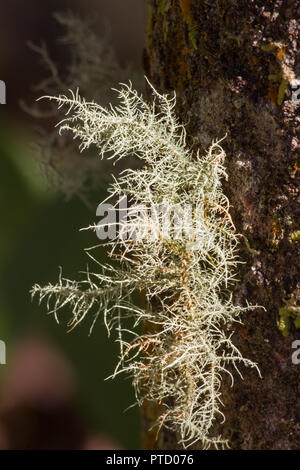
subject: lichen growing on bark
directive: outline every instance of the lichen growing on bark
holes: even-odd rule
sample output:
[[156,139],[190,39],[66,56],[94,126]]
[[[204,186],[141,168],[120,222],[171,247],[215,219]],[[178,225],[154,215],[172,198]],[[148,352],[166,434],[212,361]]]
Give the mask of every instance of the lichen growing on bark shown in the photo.
[[[71,329],[80,323],[91,310],[94,314],[94,322],[102,313],[109,331],[117,329],[120,346],[120,361],[113,375],[125,372],[131,374],[138,404],[142,405],[145,401],[160,404],[160,412],[152,426],[176,431],[178,445],[189,446],[199,443],[202,448],[222,448],[228,445],[228,440],[212,433],[212,427],[220,416],[224,420],[220,390],[224,374],[229,375],[233,386],[234,376],[230,366],[241,375],[238,366],[243,365],[259,370],[255,363],[243,357],[227,332],[227,326],[241,322],[241,313],[255,308],[248,305],[243,306],[233,304],[231,292],[235,280],[235,269],[239,262],[236,252],[238,238],[229,213],[229,203],[222,190],[221,180],[227,176],[223,165],[225,154],[219,142],[214,142],[202,156],[187,145],[185,128],[178,120],[174,111],[176,99],[158,93],[149,83],[154,102],[148,103],[129,85],[119,90],[120,106],[105,108],[92,101],[88,102],[76,93],[69,96],[47,97],[66,109],[67,117],[59,124],[60,132],[69,131],[78,139],[82,150],[95,145],[102,157],[118,160],[133,154],[145,164],[142,168],[125,170],[109,189],[110,199],[116,197],[119,204],[126,194],[133,208],[125,221],[120,222],[114,239],[106,242],[120,267],[101,266],[101,272],[89,273],[82,282],[71,281],[61,276],[57,285],[34,286],[32,293],[39,295],[40,301],[47,298],[47,307],[58,318],[59,310],[67,305],[72,309]],[[131,300],[135,291],[145,293],[147,304],[144,308],[136,306]],[[123,325],[124,317],[133,319],[132,329]],[[103,222],[105,230],[118,222]],[[148,326],[141,334],[138,328],[140,324]],[[169,221],[166,234],[165,222],[168,217]]]

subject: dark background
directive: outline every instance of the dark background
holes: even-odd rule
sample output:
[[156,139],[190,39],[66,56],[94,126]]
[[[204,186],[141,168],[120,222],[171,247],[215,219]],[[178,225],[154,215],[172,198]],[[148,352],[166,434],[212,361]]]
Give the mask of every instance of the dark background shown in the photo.
[[93,448],[124,448],[133,449],[139,447],[139,421],[137,408],[123,411],[135,401],[130,381],[120,378],[104,381],[113,371],[117,361],[118,347],[113,338],[109,340],[101,318],[89,337],[89,320],[68,334],[65,320],[58,326],[52,316],[46,316],[46,307],[30,300],[29,290],[34,283],[57,282],[58,266],[63,266],[64,274],[71,279],[77,277],[77,272],[86,266],[87,258],[83,248],[95,244],[95,234],[87,232],[79,232],[80,228],[89,225],[93,219],[97,205],[103,198],[105,190],[100,190],[92,212],[76,197],[67,202],[62,194],[48,187],[39,169],[32,146],[35,140],[34,120],[20,108],[19,102],[22,98],[30,105],[37,97],[31,87],[46,76],[34,52],[25,44],[29,40],[39,45],[43,39],[59,67],[67,58],[57,40],[61,32],[53,17],[53,12],[69,9],[82,15],[99,16],[99,26],[104,18],[110,23],[112,43],[122,64],[130,61],[140,68],[144,41],[145,19],[145,2],[138,0],[81,0],[65,1],[10,0],[1,5],[0,26],[0,79],[5,81],[7,89],[7,104],[0,106],[0,198],[1,218],[0,241],[0,338],[7,344],[7,365],[0,365],[0,449]]

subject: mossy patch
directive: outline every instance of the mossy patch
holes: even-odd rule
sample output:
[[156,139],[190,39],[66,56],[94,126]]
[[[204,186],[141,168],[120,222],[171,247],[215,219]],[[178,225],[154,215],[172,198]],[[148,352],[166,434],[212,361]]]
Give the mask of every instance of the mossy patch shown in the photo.
[[294,242],[300,241],[300,231],[295,231],[290,235],[290,239],[293,243]]
[[190,0],[181,0],[180,3],[181,8],[183,17],[186,24],[187,24],[189,41],[190,41],[194,49],[197,49],[197,25],[193,18],[191,10],[191,5],[192,1]]
[[285,338],[289,335],[292,323],[294,323],[295,328],[300,328],[300,307],[295,304],[295,300],[292,296],[289,301],[283,300],[285,304],[279,310],[279,318],[277,321],[278,328],[282,333]]

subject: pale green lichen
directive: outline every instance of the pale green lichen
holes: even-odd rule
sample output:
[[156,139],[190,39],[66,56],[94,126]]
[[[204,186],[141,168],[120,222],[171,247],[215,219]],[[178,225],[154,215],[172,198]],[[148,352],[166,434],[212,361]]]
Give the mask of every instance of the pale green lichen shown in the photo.
[[[229,374],[233,384],[232,366],[239,373],[238,364],[258,369],[256,363],[244,358],[231,340],[232,333],[228,335],[228,326],[240,321],[240,314],[255,307],[241,307],[233,303],[231,289],[235,281],[235,269],[238,263],[237,254],[238,239],[228,211],[229,203],[222,190],[222,178],[227,177],[223,166],[225,154],[219,142],[212,143],[206,154],[200,155],[187,146],[185,129],[174,113],[175,99],[158,93],[149,83],[153,94],[153,103],[148,103],[130,86],[124,85],[119,92],[120,104],[117,108],[105,108],[92,101],[86,101],[76,93],[69,96],[47,97],[67,109],[67,116],[60,124],[60,132],[69,131],[79,140],[81,150],[95,144],[101,157],[117,160],[133,154],[145,164],[139,170],[127,169],[112,183],[109,192],[115,204],[126,195],[134,207],[152,208],[158,205],[176,206],[178,219],[183,218],[183,207],[193,207],[193,216],[187,220],[180,237],[176,236],[176,225],[166,237],[158,223],[149,220],[144,213],[135,213],[125,222],[121,224],[115,238],[107,243],[111,254],[119,263],[119,267],[99,266],[95,273],[87,273],[83,281],[71,281],[61,276],[57,285],[33,286],[32,295],[38,294],[41,302],[46,297],[48,309],[54,312],[57,321],[60,309],[68,305],[72,311],[71,328],[80,323],[90,312],[94,314],[94,323],[101,313],[109,331],[116,329],[120,346],[120,360],[113,375],[125,372],[131,374],[138,404],[148,400],[162,405],[162,411],[155,425],[176,431],[179,442],[186,446],[200,442],[203,448],[224,447],[229,443],[221,437],[211,435],[212,427],[218,417],[224,418],[221,408],[221,387],[223,373]],[[144,292],[148,303],[144,308],[136,306],[132,300],[133,292]],[[123,233],[149,234],[145,237],[124,238]],[[132,320],[132,328],[123,325],[124,318]],[[149,325],[140,332],[140,324]]]

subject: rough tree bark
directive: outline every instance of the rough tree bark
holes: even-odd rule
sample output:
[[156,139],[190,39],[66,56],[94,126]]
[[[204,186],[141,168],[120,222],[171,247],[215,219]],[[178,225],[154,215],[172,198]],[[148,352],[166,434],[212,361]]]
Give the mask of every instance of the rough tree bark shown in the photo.
[[[240,247],[240,255],[245,263],[240,267],[239,277],[240,281],[235,290],[235,300],[243,305],[246,299],[251,303],[265,306],[266,312],[260,309],[244,315],[244,324],[235,329],[234,341],[243,355],[259,363],[263,378],[259,378],[255,372],[244,369],[244,381],[237,378],[233,388],[224,376],[223,394],[225,422],[220,430],[230,441],[232,449],[297,449],[300,445],[300,365],[292,363],[292,342],[300,336],[296,326],[300,325],[299,259],[300,241],[299,224],[300,194],[299,190],[300,108],[291,98],[291,80],[300,76],[299,20],[300,16],[300,2],[293,0],[279,1],[263,0],[149,0],[147,42],[144,60],[146,74],[161,92],[176,90],[178,103],[177,111],[187,126],[190,143],[196,148],[205,149],[211,141],[228,134],[223,144],[227,154],[226,166],[229,178],[224,188],[231,204],[231,214],[238,232],[246,236]],[[164,431],[157,440],[147,429],[159,411],[149,404],[143,408],[144,448],[177,449],[176,434]]]

